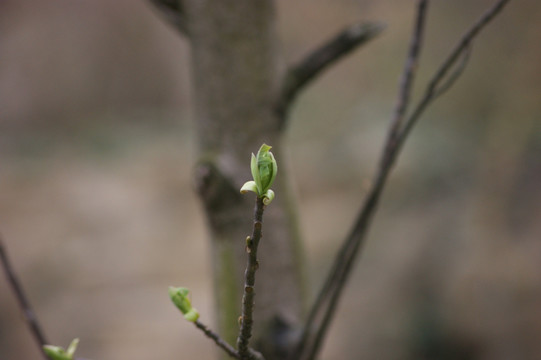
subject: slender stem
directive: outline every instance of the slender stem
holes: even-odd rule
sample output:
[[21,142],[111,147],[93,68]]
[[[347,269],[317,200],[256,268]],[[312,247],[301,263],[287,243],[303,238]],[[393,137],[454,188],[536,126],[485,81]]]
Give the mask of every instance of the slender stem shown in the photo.
[[452,74],[448,76],[444,84],[439,85],[437,89],[436,89],[431,97],[434,99],[442,95],[450,89],[462,74],[465,69],[470,57],[472,52],[472,48],[469,44],[469,46],[465,48],[461,55],[461,61],[456,67]]
[[360,214],[352,231],[347,240],[358,239],[357,241],[348,241],[348,243],[341,252],[342,265],[333,277],[334,281],[329,291],[329,296],[324,308],[317,314],[319,322],[318,326],[309,339],[309,344],[305,353],[301,359],[314,359],[323,344],[323,340],[328,330],[339,300],[352,268],[358,255],[360,249],[364,243],[365,236],[379,201],[381,193],[384,187],[387,174],[382,174],[381,180],[377,181],[365,201]]
[[313,358],[318,351],[332,315],[341,291],[341,283],[345,282],[352,264],[347,263],[347,259],[354,258],[363,239],[372,214],[376,208],[390,165],[391,149],[396,146],[396,137],[399,132],[401,123],[408,106],[415,73],[421,48],[428,0],[420,0],[417,7],[416,20],[408,54],[401,78],[397,100],[394,113],[381,159],[378,173],[371,189],[366,198],[353,228],[343,244],[309,314],[296,353],[298,358],[307,359]]
[[36,343],[45,359],[49,359],[48,358],[43,350],[43,345],[48,344],[44,333],[23,289],[20,281],[9,259],[4,243],[2,235],[0,233],[0,261],[13,293],[18,301],[19,306],[23,313],[26,322]]
[[321,46],[312,52],[296,65],[291,67],[287,72],[282,82],[282,86],[280,90],[276,105],[276,111],[280,119],[279,127],[283,128],[287,119],[287,113],[291,105],[300,91],[327,68],[331,64],[342,58],[356,48],[366,43],[383,31],[384,25],[380,23],[357,23],[347,27]]
[[230,356],[237,359],[241,359],[235,348],[221,338],[218,334],[214,332],[205,325],[198,320],[194,323],[197,328],[203,331],[205,335],[211,339]]
[[[388,147],[392,147],[396,146],[396,141],[402,125],[403,120],[410,102],[410,97],[416,72],[418,66],[421,47],[423,42],[426,14],[427,14],[428,0],[419,0],[417,6],[416,19],[413,33],[410,42],[408,55],[406,59],[402,74],[394,113],[391,122],[386,143]],[[386,167],[385,161],[388,161],[387,157],[382,157],[381,167]],[[384,152],[388,154],[392,152],[390,148]]]
[[252,236],[246,239],[246,250],[248,254],[248,259],[245,274],[245,279],[244,292],[242,302],[242,306],[241,325],[237,341],[238,352],[241,360],[258,358],[263,359],[259,357],[249,350],[249,341],[252,335],[253,316],[255,293],[254,287],[255,285],[255,275],[259,265],[257,258],[257,254],[258,246],[262,236],[262,220],[264,208],[263,198],[257,197],[254,212],[254,216]]
[[[484,12],[480,17],[464,34],[437,70],[431,79],[426,89],[423,97],[409,116],[399,137],[402,143],[407,135],[429,104],[450,87],[462,71],[465,64],[468,58],[468,54],[471,49],[471,44],[480,31],[490,23],[503,9],[511,0],[497,0],[494,5]],[[450,76],[448,81],[443,83],[449,72],[461,57],[462,55],[464,60],[459,66],[457,70]]]
[[[424,21],[426,6],[425,1],[419,0],[416,25],[414,32],[409,53],[404,70],[398,96],[397,104],[387,139],[384,146],[377,174],[362,206],[353,228],[341,247],[330,272],[311,310],[298,346],[295,358],[311,360],[316,357],[332,318],[341,294],[355,261],[358,255],[388,176],[412,127],[430,103],[439,95],[450,87],[461,74],[467,60],[471,43],[480,30],[490,22],[509,0],[499,0],[473,24],[471,28],[464,34],[459,43],[445,60],[430,81],[424,96],[414,108],[410,116],[404,120],[408,104],[412,81],[414,75],[416,59],[419,53],[423,28],[418,21]],[[460,59],[462,55],[463,60],[455,71],[447,78],[447,74]]]

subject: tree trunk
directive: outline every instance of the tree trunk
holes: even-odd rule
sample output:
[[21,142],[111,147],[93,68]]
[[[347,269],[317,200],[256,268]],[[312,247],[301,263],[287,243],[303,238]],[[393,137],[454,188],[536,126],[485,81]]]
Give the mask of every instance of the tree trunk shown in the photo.
[[244,272],[246,264],[245,241],[251,230],[254,202],[254,194],[240,195],[239,190],[244,182],[250,179],[250,152],[256,152],[262,143],[271,144],[279,166],[278,176],[273,187],[277,196],[266,210],[263,222],[263,238],[260,245],[259,269],[256,279],[254,338],[251,345],[264,353],[267,359],[283,358],[291,344],[303,310],[302,256],[291,188],[281,142],[280,124],[273,105],[278,80],[276,36],[274,24],[275,12],[274,2],[270,0],[185,0],[189,37],[192,44],[192,64],[200,160],[196,168],[196,183],[205,207],[212,241],[213,261],[219,328],[224,338],[234,345],[238,330],[238,318],[240,314]]

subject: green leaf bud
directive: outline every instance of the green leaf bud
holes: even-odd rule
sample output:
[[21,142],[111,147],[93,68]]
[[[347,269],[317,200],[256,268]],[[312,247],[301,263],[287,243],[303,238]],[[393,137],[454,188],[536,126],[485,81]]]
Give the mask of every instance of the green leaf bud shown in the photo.
[[263,144],[255,156],[252,152],[251,159],[251,170],[253,181],[249,181],[244,184],[241,189],[241,193],[245,193],[249,191],[255,192],[258,196],[258,197],[267,199],[266,204],[270,203],[274,197],[274,193],[270,188],[276,177],[278,168],[277,163],[271,151],[270,153],[271,146]]
[[191,302],[188,297],[189,291],[187,288],[180,287],[176,288],[170,285],[169,290],[169,295],[172,301],[175,305],[181,312],[184,316],[186,320],[193,322],[197,321],[199,317],[199,314],[197,310],[191,306]]
[[260,195],[264,195],[273,183],[277,173],[277,164],[273,154],[269,151],[272,147],[265,144],[263,144],[259,150],[256,157],[257,159],[257,166],[259,173],[259,177],[260,183],[258,187],[259,193]]

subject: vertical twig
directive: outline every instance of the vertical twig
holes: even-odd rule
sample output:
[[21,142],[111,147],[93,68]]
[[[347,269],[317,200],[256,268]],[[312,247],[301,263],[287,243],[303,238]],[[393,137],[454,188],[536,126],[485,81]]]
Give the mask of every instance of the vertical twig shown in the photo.
[[44,358],[47,359],[42,347],[48,343],[35,314],[22,287],[21,283],[9,259],[4,243],[2,235],[0,233],[0,261],[7,279],[22,311],[26,322],[34,339],[38,346]]
[[[428,4],[428,0],[419,0],[417,8],[415,24],[409,47],[409,51],[405,63],[401,78],[397,99],[393,116],[391,120],[390,127],[386,143],[389,148],[397,146],[397,139],[406,113],[410,102],[410,97],[419,60],[420,51],[422,46],[426,16]],[[380,166],[384,168],[387,166],[386,162],[389,161],[388,156],[383,156]],[[392,149],[386,149],[383,153],[388,154],[392,153]]]
[[241,325],[237,342],[238,352],[241,360],[250,359],[262,359],[261,355],[249,350],[249,341],[252,335],[253,315],[255,292],[254,288],[255,284],[255,274],[259,266],[257,258],[257,253],[259,242],[262,236],[262,220],[264,208],[263,198],[257,197],[255,206],[252,236],[246,239],[246,251],[248,254],[248,260],[245,272],[245,279],[244,292],[242,302],[242,306]]

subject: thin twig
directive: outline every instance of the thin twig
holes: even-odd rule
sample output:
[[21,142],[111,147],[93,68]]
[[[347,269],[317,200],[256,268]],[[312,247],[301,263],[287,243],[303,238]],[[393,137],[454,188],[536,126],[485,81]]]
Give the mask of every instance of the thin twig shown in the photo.
[[366,43],[380,33],[383,29],[384,25],[380,23],[356,23],[346,28],[320,47],[311,53],[305,58],[286,72],[282,84],[276,103],[276,111],[280,120],[279,128],[284,128],[288,110],[298,94],[303,88],[320,74],[331,64],[342,58],[356,48]]
[[171,24],[184,35],[189,35],[188,27],[182,2],[181,0],[150,0],[150,1],[165,17],[167,21]]
[[[424,96],[412,112],[408,119],[400,136],[402,143],[418,119],[430,103],[442,94],[442,88],[446,91],[449,87],[446,83],[442,84],[448,73],[453,67],[461,56],[470,51],[471,43],[481,30],[493,20],[496,15],[500,13],[511,0],[499,0],[483,14],[461,38],[457,45],[453,49],[446,59],[443,62],[434,75],[426,88]],[[455,76],[451,75],[451,79]]]
[[357,239],[362,239],[378,201],[383,185],[382,177],[386,177],[386,168],[388,149],[392,144],[396,143],[396,136],[399,131],[401,123],[409,102],[410,94],[421,48],[428,0],[420,0],[418,5],[414,30],[407,58],[401,79],[397,101],[390,129],[381,163],[377,181],[365,200],[358,218],[352,231],[341,248],[328,277],[325,282],[308,317],[298,350],[301,359],[310,359],[314,358],[322,344],[322,340],[326,332],[341,293],[343,284],[349,274],[352,264],[344,260],[355,257],[361,242]]
[[450,89],[462,74],[465,69],[467,65],[472,52],[472,48],[471,44],[466,47],[461,55],[461,61],[456,67],[452,74],[448,76],[447,80],[437,88],[432,96],[433,100],[442,95]]
[[[330,272],[308,316],[297,350],[297,357],[310,359],[315,356],[321,344],[321,339],[324,335],[328,323],[334,310],[334,303],[333,298],[337,299],[341,291],[339,285],[343,276],[348,273],[351,266],[343,262],[352,252],[356,252],[356,240],[363,237],[365,229],[376,206],[382,186],[374,186],[366,198],[354,227],[341,248]],[[399,94],[386,143],[387,145],[384,154],[388,153],[387,146],[396,142],[395,138],[399,131],[401,123],[409,102],[411,90],[420,52],[427,7],[427,0],[420,0],[418,6],[414,30],[410,44],[408,56],[403,71],[399,88]],[[383,155],[380,170],[385,169],[386,156]],[[324,310],[331,308],[328,314]],[[381,183],[376,180],[375,185]]]
[[252,236],[246,239],[246,250],[248,254],[248,260],[245,272],[245,277],[244,292],[242,302],[242,306],[241,325],[237,341],[237,345],[239,356],[241,360],[252,359],[263,359],[262,355],[250,350],[249,341],[252,335],[253,316],[255,293],[254,287],[255,285],[255,275],[259,266],[257,258],[257,252],[259,243],[262,237],[262,222],[264,207],[263,198],[257,197],[254,212],[254,216]]
[[[343,289],[361,247],[388,176],[397,157],[411,129],[428,105],[439,95],[453,84],[462,72],[467,60],[469,48],[472,42],[481,29],[489,23],[503,8],[510,0],[498,0],[488,11],[484,13],[462,37],[459,43],[444,61],[428,85],[424,96],[414,108],[410,116],[404,121],[405,111],[409,97],[410,87],[402,85],[399,92],[397,104],[401,104],[404,98],[407,103],[397,106],[389,133],[396,133],[388,136],[382,154],[379,168],[372,185],[362,206],[353,228],[340,249],[327,279],[310,313],[297,350],[297,358],[311,360],[315,358],[328,328]],[[456,64],[462,54],[463,61],[451,75],[446,82],[442,83],[450,69]],[[405,65],[403,79],[408,78],[407,72],[415,71],[415,67]],[[410,50],[410,54],[406,63],[412,63],[411,57],[415,52]],[[424,14],[419,11],[417,15],[417,23]],[[426,1],[420,0],[418,10],[424,9],[420,4]],[[417,26],[413,36],[417,36]],[[417,41],[412,40],[412,45]],[[399,127],[403,121],[404,125]]]
[[[404,117],[410,102],[410,97],[416,72],[418,66],[420,51],[422,46],[424,33],[425,23],[428,5],[428,1],[422,0],[418,2],[414,30],[411,38],[408,55],[406,59],[401,79],[394,113],[391,122],[386,143],[390,146],[395,146],[397,137],[400,131]],[[386,158],[383,157],[381,167],[385,167]],[[389,153],[389,151],[384,152]]]
[[205,325],[198,320],[194,323],[197,328],[203,331],[206,336],[210,338],[221,348],[229,355],[234,358],[241,359],[235,348],[221,338],[218,334],[214,332]]
[[48,344],[44,333],[23,289],[20,281],[9,259],[4,243],[2,235],[0,233],[0,260],[5,274],[21,309],[24,315],[24,318],[33,336],[33,337],[45,359],[49,359],[48,358],[43,350],[43,345]]

